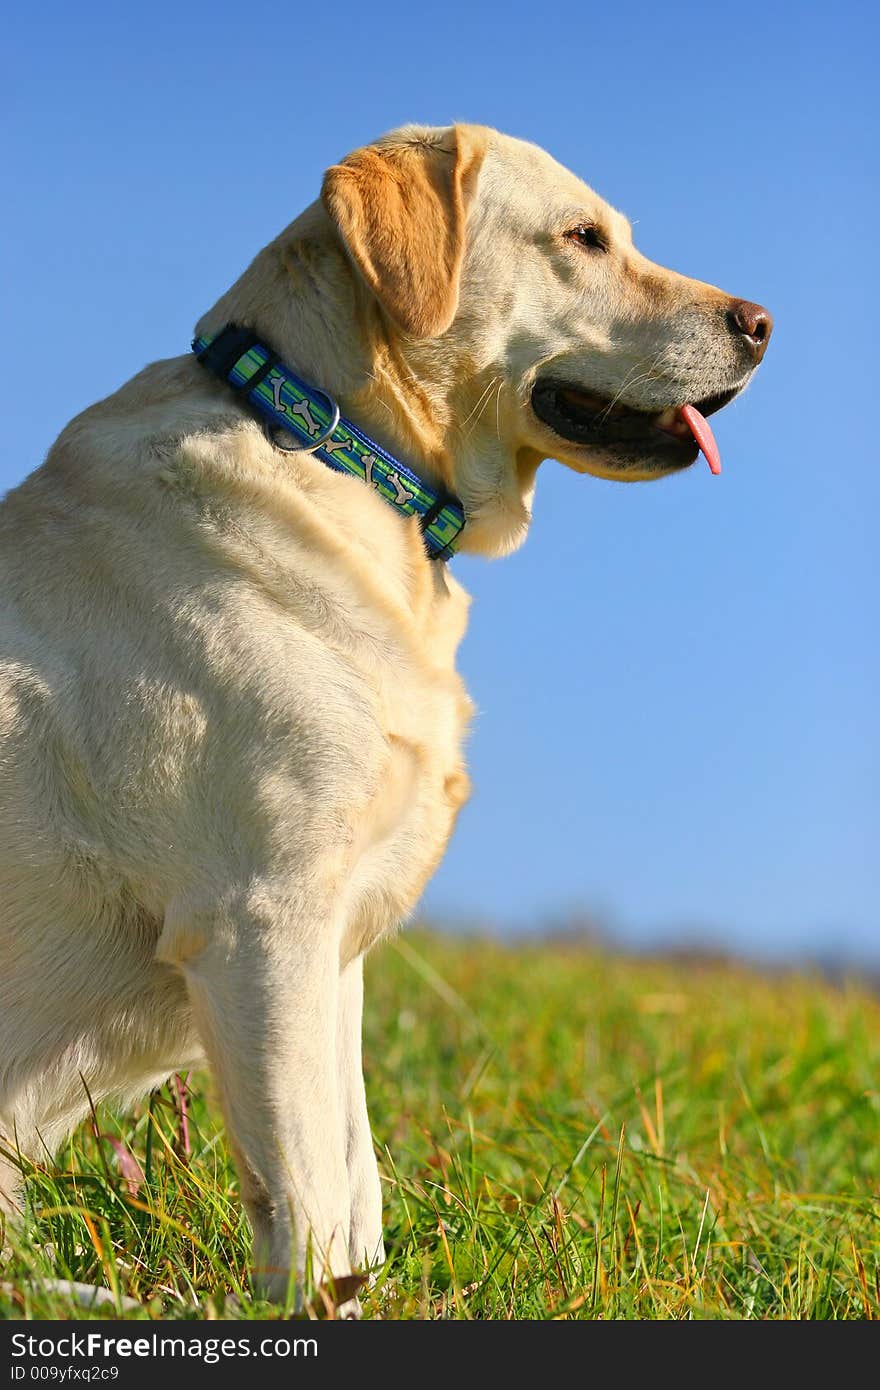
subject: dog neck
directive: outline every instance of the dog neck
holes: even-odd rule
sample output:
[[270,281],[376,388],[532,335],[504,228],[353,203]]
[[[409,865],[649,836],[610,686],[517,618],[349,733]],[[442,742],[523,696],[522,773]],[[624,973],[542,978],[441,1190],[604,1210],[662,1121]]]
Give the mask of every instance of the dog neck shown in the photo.
[[292,368],[336,398],[342,411],[389,452],[408,462],[430,487],[452,491],[461,498],[468,519],[459,550],[487,555],[506,554],[523,542],[528,526],[538,456],[515,454],[500,436],[494,392],[503,388],[488,370],[481,373],[449,337],[420,341],[407,338],[389,320],[354,269],[337,232],[320,202],[316,202],[263,251],[198,323],[196,333],[216,333],[228,322],[246,325],[266,339]]

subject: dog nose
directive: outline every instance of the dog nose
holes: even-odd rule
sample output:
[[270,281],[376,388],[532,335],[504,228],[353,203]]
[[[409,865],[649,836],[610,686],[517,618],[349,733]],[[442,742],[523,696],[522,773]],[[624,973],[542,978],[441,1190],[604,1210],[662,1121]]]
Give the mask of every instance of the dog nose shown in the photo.
[[734,300],[728,312],[728,322],[732,331],[745,340],[754,358],[756,364],[760,362],[765,352],[772,332],[773,322],[771,314],[761,305],[748,301]]

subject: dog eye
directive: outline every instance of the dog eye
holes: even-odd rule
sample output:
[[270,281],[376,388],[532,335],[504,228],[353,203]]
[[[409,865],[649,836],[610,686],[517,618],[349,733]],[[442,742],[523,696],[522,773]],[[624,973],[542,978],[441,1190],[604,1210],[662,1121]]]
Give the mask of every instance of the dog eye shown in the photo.
[[581,224],[565,233],[566,239],[573,241],[588,249],[603,252],[608,252],[608,242],[598,228],[590,224]]

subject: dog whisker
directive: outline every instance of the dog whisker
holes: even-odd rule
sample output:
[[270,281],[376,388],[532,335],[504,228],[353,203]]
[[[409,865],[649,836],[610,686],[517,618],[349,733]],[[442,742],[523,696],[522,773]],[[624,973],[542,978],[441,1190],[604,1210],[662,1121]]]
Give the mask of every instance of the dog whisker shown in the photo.
[[476,414],[477,418],[473,428],[478,424],[484,408],[496,384],[501,378],[497,376],[493,376],[481,394],[476,404],[473,408],[460,427],[465,436],[472,432],[467,430],[467,427]]

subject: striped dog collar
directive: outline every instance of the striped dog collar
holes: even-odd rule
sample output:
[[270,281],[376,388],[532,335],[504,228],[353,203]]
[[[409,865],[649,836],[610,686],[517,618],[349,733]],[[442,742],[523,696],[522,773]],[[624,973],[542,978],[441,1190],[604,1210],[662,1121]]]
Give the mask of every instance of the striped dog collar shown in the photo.
[[304,382],[249,330],[227,325],[216,335],[202,334],[191,344],[198,361],[227,383],[276,429],[284,430],[296,442],[282,447],[314,453],[327,467],[356,477],[374,487],[385,500],[404,516],[417,516],[429,557],[445,561],[453,555],[465,523],[463,504],[453,494],[427,486],[407,465],[401,463],[341,415],[337,404],[327,393]]

